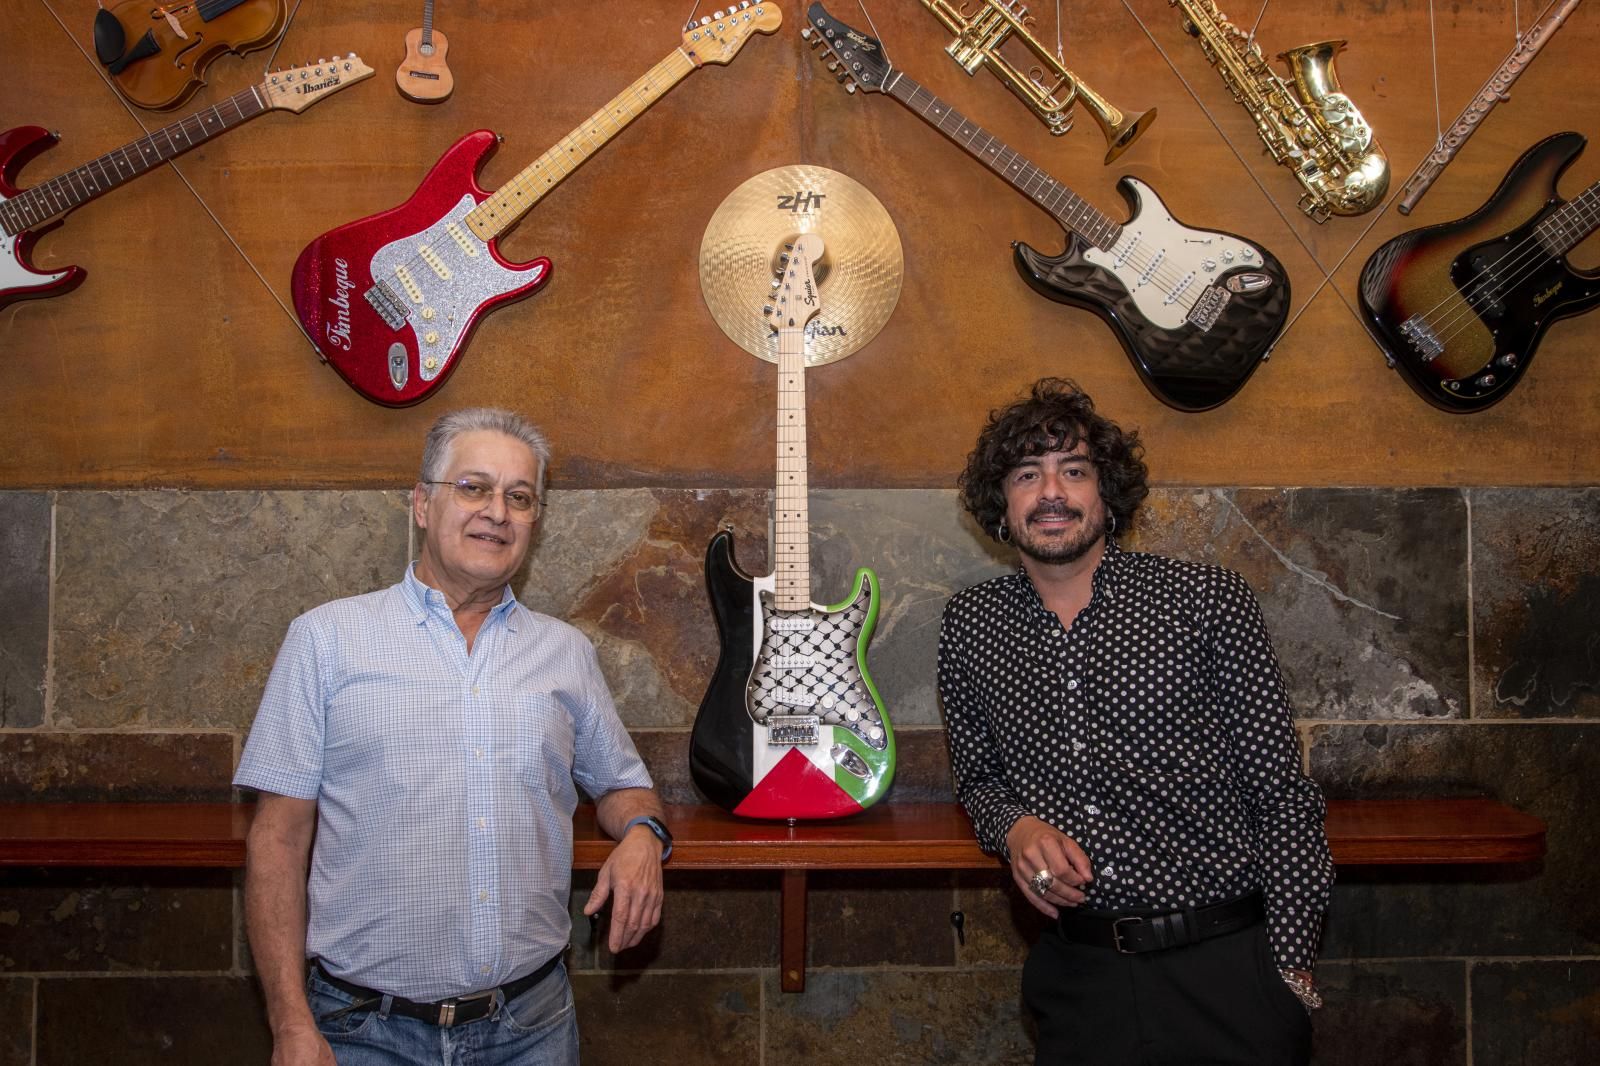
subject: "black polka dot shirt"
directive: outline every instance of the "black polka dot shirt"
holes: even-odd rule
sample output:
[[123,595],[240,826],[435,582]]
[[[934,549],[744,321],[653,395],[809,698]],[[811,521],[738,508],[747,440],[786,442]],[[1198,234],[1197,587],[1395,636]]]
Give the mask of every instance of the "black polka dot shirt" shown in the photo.
[[1324,831],[1325,806],[1319,788],[1301,772],[1299,749],[1279,668],[1255,598],[1238,573],[1122,549],[1109,540],[1087,605],[1066,631],[1021,571],[959,592],[945,608],[940,635],[938,672],[957,791],[985,850],[1005,854],[1005,835],[1021,816],[1033,814],[1077,841],[1091,860],[1094,875],[1085,906],[1109,910],[1202,906],[1263,889],[1272,948],[1280,968],[1311,969],[1334,874]]

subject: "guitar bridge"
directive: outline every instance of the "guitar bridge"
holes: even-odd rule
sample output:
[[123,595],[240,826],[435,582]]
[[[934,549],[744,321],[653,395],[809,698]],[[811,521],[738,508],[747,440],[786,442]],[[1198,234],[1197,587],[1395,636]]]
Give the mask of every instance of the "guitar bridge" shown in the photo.
[[1443,353],[1444,347],[1430,323],[1418,313],[1405,320],[1399,327],[1399,332],[1416,350],[1423,362],[1432,362]]
[[1213,284],[1207,286],[1200,294],[1186,316],[1187,323],[1198,328],[1203,332],[1210,331],[1233,296],[1230,292],[1218,285]]
[[768,745],[815,745],[818,741],[819,717],[814,715],[773,715],[768,718]]
[[404,304],[394,291],[383,282],[377,282],[364,293],[366,299],[381,318],[393,329],[399,330],[405,323],[407,318]]

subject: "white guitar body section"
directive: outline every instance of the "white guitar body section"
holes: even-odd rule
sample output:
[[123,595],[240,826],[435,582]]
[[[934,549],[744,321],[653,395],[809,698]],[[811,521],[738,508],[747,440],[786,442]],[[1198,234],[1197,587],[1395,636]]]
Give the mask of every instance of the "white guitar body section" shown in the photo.
[[388,243],[373,255],[369,274],[386,295],[367,299],[394,329],[400,329],[399,319],[384,313],[399,310],[414,332],[417,372],[424,381],[431,381],[444,371],[478,312],[487,304],[535,284],[543,277],[544,264],[518,270],[507,267],[491,254],[489,246],[468,227],[465,218],[478,202],[468,193],[446,214],[422,232]]
[[[41,288],[60,282],[68,276],[70,270],[52,274],[39,272],[26,268],[21,257],[21,243],[25,234],[11,236],[0,229],[0,294],[13,290]],[[0,194],[0,202],[5,202],[11,198]]]
[[[1264,260],[1261,250],[1234,235],[1188,228],[1175,220],[1154,190],[1137,179],[1128,176],[1121,180],[1134,191],[1136,201],[1132,218],[1121,227],[1121,236],[1109,252],[1084,241],[1084,260],[1112,274],[1124,285],[1142,316],[1161,330],[1178,330],[1193,323],[1208,329],[1210,322],[1191,323],[1191,311],[1204,293],[1227,271],[1243,268],[1262,269]],[[1228,284],[1235,291],[1249,291],[1254,285],[1241,278]],[[1271,279],[1261,274],[1260,285],[1271,284]]]

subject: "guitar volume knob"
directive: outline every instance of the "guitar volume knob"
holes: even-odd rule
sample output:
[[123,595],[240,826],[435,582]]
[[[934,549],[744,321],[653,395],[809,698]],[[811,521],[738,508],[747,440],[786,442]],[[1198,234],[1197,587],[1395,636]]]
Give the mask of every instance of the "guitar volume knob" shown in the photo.
[[1516,353],[1509,352],[1499,356],[1495,363],[1507,368],[1514,368],[1518,362],[1518,358]]

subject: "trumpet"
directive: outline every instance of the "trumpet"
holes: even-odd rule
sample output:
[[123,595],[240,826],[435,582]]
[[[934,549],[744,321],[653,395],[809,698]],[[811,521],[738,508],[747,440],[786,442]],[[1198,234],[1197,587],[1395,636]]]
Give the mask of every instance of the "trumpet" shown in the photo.
[[[1156,108],[1129,118],[1079,79],[1037,41],[1026,27],[1034,21],[1018,0],[978,0],[979,10],[967,16],[966,5],[957,7],[948,0],[921,0],[922,4],[957,38],[945,49],[970,76],[984,64],[1037,114],[1052,135],[1062,135],[1072,127],[1074,102],[1080,101],[1100,128],[1108,145],[1104,163],[1109,164],[1126,150],[1156,118]],[[1001,44],[1013,34],[1023,41],[1042,63],[1021,71],[1000,53]]]

